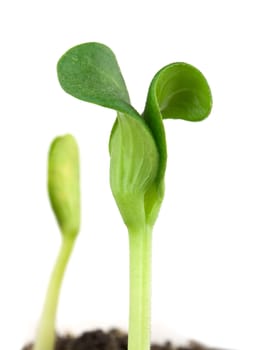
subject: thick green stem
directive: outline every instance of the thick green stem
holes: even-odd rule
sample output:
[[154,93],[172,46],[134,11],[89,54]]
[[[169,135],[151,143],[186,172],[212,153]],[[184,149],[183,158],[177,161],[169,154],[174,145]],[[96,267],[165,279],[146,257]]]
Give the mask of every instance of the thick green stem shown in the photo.
[[150,350],[150,338],[151,306],[151,260],[152,238],[152,229],[147,227],[145,229],[136,232],[129,231],[130,264],[130,308],[129,323],[128,346],[128,350]]
[[35,341],[34,350],[53,350],[55,342],[55,324],[56,314],[59,296],[62,282],[66,267],[74,245],[74,239],[68,239],[63,237],[62,243],[50,280],[42,313],[40,320],[39,327],[37,332],[37,336]]

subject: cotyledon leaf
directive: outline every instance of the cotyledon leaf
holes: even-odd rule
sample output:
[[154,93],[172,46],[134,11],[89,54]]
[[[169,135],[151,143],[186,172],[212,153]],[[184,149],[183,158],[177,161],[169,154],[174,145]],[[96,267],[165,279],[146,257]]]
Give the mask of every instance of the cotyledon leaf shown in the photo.
[[159,167],[157,180],[158,186],[163,186],[163,181],[166,168],[167,156],[166,142],[163,119],[181,119],[189,121],[200,121],[206,118],[210,113],[212,106],[212,98],[210,88],[205,78],[201,72],[190,64],[182,63],[174,63],[166,66],[159,71],[154,77],[150,85],[144,112],[143,117],[151,130],[157,146],[159,154]]
[[111,50],[106,46],[99,43],[93,42],[78,45],[68,50],[60,59],[57,65],[58,78],[61,85],[64,90],[71,95],[81,100],[93,103],[132,115],[139,115],[131,105],[128,92],[118,64],[115,56]]

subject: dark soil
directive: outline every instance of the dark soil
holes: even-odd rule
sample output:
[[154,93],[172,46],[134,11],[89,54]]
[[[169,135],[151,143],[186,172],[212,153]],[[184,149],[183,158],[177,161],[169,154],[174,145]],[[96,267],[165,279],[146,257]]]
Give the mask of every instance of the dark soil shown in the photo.
[[[104,332],[101,330],[96,330],[94,331],[86,332],[79,336],[75,337],[69,335],[62,337],[57,338],[55,350],[127,350],[127,334],[123,333],[118,330],[112,330],[108,332]],[[204,346],[199,344],[195,342],[191,342],[188,347],[177,347],[170,343],[172,342],[166,342],[162,345],[156,344],[152,344],[151,350],[216,350]],[[32,343],[23,348],[23,350],[32,350]]]

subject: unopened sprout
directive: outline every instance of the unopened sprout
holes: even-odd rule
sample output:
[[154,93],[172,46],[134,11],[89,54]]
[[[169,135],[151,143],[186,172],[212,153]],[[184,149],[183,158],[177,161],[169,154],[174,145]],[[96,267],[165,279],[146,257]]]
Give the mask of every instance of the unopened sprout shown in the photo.
[[48,159],[48,190],[50,201],[60,229],[62,241],[59,253],[52,272],[38,329],[33,350],[53,350],[55,345],[55,324],[58,301],[63,278],[68,261],[74,246],[75,241],[80,229],[80,196],[79,173],[79,153],[77,144],[73,136],[69,135],[59,137],[55,138],[50,147]]

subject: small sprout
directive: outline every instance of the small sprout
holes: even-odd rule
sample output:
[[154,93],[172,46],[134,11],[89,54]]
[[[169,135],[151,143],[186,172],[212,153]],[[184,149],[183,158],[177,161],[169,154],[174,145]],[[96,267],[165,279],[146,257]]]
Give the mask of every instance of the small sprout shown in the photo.
[[62,234],[62,243],[50,280],[35,342],[34,350],[53,350],[55,342],[55,327],[56,313],[61,286],[68,261],[74,246],[75,240],[79,232],[80,226],[80,196],[79,173],[79,154],[77,144],[73,136],[69,135],[55,138],[50,147],[48,159],[48,190],[50,201]]
[[63,55],[58,63],[58,76],[61,86],[66,92],[79,99],[113,109],[117,111],[117,117],[112,130],[109,141],[110,163],[110,186],[123,220],[127,227],[129,233],[130,255],[130,302],[129,335],[128,346],[129,350],[148,350],[150,346],[150,302],[151,280],[151,253],[152,231],[164,197],[164,182],[167,158],[166,141],[163,120],[168,118],[198,121],[205,119],[210,112],[212,104],[211,92],[207,82],[201,72],[191,65],[184,63],[173,63],[163,68],[156,74],[151,83],[148,94],[145,109],[142,115],[138,113],[130,103],[129,95],[115,56],[109,48],[99,43],[85,43],[72,48]]
[[79,162],[78,147],[76,142],[72,135],[64,135],[66,136],[58,137],[52,142],[49,153],[48,180],[48,191],[52,207],[54,212],[63,236],[70,238],[75,238],[79,231],[80,227],[80,199],[79,176]]

